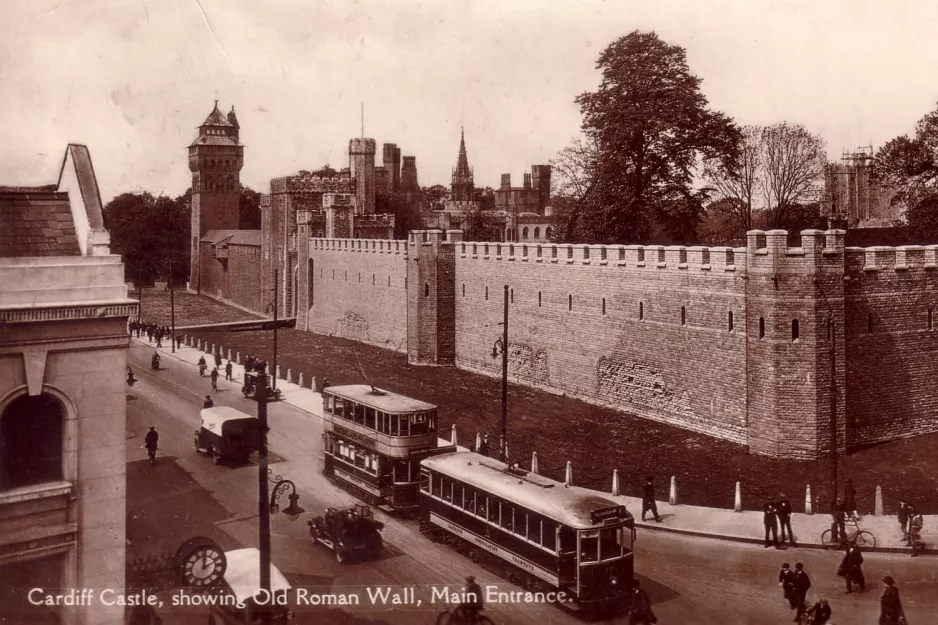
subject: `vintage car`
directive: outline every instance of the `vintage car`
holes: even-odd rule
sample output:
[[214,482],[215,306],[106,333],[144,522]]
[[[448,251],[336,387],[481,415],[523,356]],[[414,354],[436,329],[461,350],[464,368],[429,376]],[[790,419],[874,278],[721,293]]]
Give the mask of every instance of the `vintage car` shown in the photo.
[[250,454],[260,448],[261,439],[259,423],[255,417],[226,406],[203,409],[201,413],[201,428],[195,432],[195,447],[198,452],[212,457],[215,464],[230,461],[243,463],[247,462]]
[[355,561],[376,559],[380,554],[383,547],[380,531],[385,525],[374,519],[372,510],[369,506],[359,504],[344,508],[327,508],[324,514],[308,522],[313,543],[318,542],[333,550],[338,563],[349,563]]
[[[218,602],[212,609],[212,615],[218,625],[255,625],[270,623],[276,625],[284,624],[293,619],[294,615],[289,606],[289,591],[293,588],[276,566],[272,562],[270,568],[270,595],[260,592],[260,551],[255,548],[245,548],[224,552],[227,562],[225,572],[219,584],[228,600]],[[269,612],[268,620],[264,620],[264,611]]]
[[278,401],[281,397],[281,390],[271,388],[271,376],[266,374],[253,371],[246,371],[244,374],[244,383],[242,390],[244,397],[257,400],[258,389],[263,381],[266,379],[267,393],[268,401]]

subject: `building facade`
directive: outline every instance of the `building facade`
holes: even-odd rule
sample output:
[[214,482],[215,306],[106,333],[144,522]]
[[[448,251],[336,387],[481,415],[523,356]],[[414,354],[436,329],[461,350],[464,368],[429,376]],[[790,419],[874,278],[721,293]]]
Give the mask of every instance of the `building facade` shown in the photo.
[[121,258],[110,254],[100,198],[87,147],[69,144],[57,184],[38,188],[0,188],[0,368],[0,620],[7,623],[123,624],[123,608],[105,606],[96,601],[87,606],[36,607],[26,604],[26,593],[37,586],[55,593],[76,589],[124,589],[126,503],[125,490],[126,352],[128,344],[127,319],[136,315],[137,302],[128,298]]
[[866,150],[844,155],[841,164],[830,163],[825,170],[824,192],[821,204],[822,215],[828,219],[844,224],[849,229],[892,228],[905,221],[903,205],[891,202],[895,194],[893,190],[878,183],[871,175],[874,160],[871,147]]

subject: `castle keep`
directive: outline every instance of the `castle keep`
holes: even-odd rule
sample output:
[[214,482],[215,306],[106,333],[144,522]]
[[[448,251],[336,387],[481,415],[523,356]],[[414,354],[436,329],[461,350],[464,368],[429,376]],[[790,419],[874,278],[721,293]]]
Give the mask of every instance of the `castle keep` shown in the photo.
[[[411,364],[452,366],[500,377],[501,361],[490,354],[502,320],[504,285],[509,286],[509,376],[515,383],[577,397],[589,402],[747,445],[752,452],[775,457],[810,459],[859,445],[938,431],[938,351],[934,315],[938,294],[938,246],[846,248],[843,230],[803,230],[799,247],[788,247],[786,231],[749,231],[746,248],[548,244],[538,241],[541,226],[526,226],[522,218],[542,219],[549,214],[549,166],[535,166],[519,188],[506,175],[496,197],[509,242],[468,242],[459,229],[411,231],[407,240],[392,240],[393,217],[373,214],[374,194],[384,189],[418,193],[415,162],[385,143],[382,168],[374,167],[375,141],[355,138],[349,143],[350,168],[330,177],[302,173],[272,180],[269,194],[262,197],[262,231],[213,230],[204,234],[201,256],[225,268],[217,273],[202,268],[202,291],[263,313],[271,301],[275,269],[280,280],[280,312],[296,318],[297,329],[347,338],[406,353]],[[465,198],[472,179],[462,140],[453,182],[454,197]]]

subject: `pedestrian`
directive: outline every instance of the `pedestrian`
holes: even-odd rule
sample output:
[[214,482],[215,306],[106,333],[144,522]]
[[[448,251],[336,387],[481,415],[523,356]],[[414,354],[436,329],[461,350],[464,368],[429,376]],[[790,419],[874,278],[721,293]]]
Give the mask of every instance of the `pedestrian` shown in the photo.
[[783,545],[786,541],[786,528],[789,542],[792,546],[797,546],[793,534],[791,523],[792,508],[791,504],[787,499],[784,493],[781,493],[779,499],[776,504],[776,511],[780,529],[780,541]]
[[846,546],[847,540],[845,522],[845,508],[842,500],[838,498],[832,507],[832,524],[831,528],[833,541],[839,541],[840,546]]
[[[771,498],[767,498],[764,505],[764,517],[763,517],[765,532],[765,540],[764,549],[773,546],[777,549],[781,549],[778,539],[777,511],[775,502]],[[772,541],[770,544],[770,534],[771,533]]]
[[148,325],[146,332],[147,334],[148,342],[152,342],[152,337],[153,333],[152,329]]
[[233,366],[231,361],[229,360],[225,367],[226,380],[231,381],[233,380]]
[[829,621],[832,614],[832,611],[826,599],[823,598],[809,610],[807,616],[808,616],[810,625],[826,625]]
[[903,540],[908,540],[909,512],[910,505],[903,500],[899,500],[898,521],[901,531]]
[[156,347],[158,348],[162,347],[162,343],[161,345],[163,335],[162,330],[158,330],[156,334]]
[[322,389],[328,388],[331,385],[329,380],[328,378],[324,378],[322,385]]
[[856,501],[856,489],[852,479],[848,479],[844,491],[844,508],[847,516],[858,517]]
[[488,439],[488,435],[485,435],[477,451],[479,454],[487,457],[490,453],[489,443]]
[[210,395],[206,395],[204,399],[203,405],[203,409],[208,409],[213,407],[214,403]]
[[907,544],[912,548],[912,557],[916,557],[919,550],[923,550],[925,545],[921,540],[921,534],[924,524],[922,515],[911,505],[909,505],[909,527]]
[[248,353],[245,357],[245,361],[244,364],[246,373],[253,370],[253,365],[254,359],[252,354]]
[[177,346],[177,349],[181,348],[181,344],[183,339],[181,335],[177,334],[175,338]]
[[797,607],[795,602],[793,593],[795,576],[794,571],[791,570],[788,562],[783,563],[778,576],[778,581],[779,585],[783,590],[783,596],[789,603],[790,608],[794,609]]
[[646,477],[646,482],[643,488],[642,503],[642,520],[645,521],[645,516],[649,511],[653,513],[656,522],[660,523],[662,521],[657,510],[652,476]]
[[884,591],[880,601],[880,608],[879,625],[899,625],[906,622],[903,608],[901,604],[898,588],[895,585],[894,579],[890,576],[887,576],[882,579],[884,586]]
[[149,431],[145,437],[145,446],[147,450],[150,464],[155,464],[155,458],[158,445],[159,436],[156,430],[155,426],[151,426]]
[[865,591],[865,579],[862,570],[863,557],[861,552],[855,542],[851,542],[843,558],[838,571],[838,575],[844,577],[846,581],[846,593],[849,594],[853,592],[853,584],[856,583],[859,587],[861,592]]
[[215,363],[217,368],[221,367],[223,359],[222,358],[219,350],[215,355]]
[[794,621],[799,623],[805,612],[806,608],[805,602],[807,593],[811,585],[810,579],[808,575],[804,570],[803,563],[799,562],[795,566],[795,573],[793,583],[793,596],[796,607],[796,615]]
[[653,612],[650,600],[646,592],[641,588],[639,580],[635,580],[631,583],[633,585],[629,610],[629,625],[645,625],[657,623],[657,619]]
[[217,385],[219,374],[218,368],[217,367],[212,370],[210,375],[211,379],[211,383],[213,392],[217,392],[218,388]]
[[204,356],[200,356],[200,357],[197,364],[198,364],[199,371],[200,373],[200,377],[205,377],[205,376],[204,372],[207,366]]

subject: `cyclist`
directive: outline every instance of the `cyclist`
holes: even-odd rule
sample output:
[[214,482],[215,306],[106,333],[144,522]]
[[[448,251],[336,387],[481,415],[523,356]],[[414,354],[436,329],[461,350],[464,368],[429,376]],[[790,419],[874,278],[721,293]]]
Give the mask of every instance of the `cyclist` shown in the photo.
[[484,602],[481,586],[476,583],[474,576],[466,576],[466,584],[463,591],[464,602],[458,606],[457,611],[461,618],[461,621],[467,625],[471,625],[477,622],[479,613],[483,610]]
[[205,370],[207,366],[204,356],[200,356],[198,363],[197,362],[200,374],[200,377],[205,377]]
[[145,446],[147,449],[150,465],[155,464],[155,458],[158,445],[159,435],[156,431],[155,426],[151,426],[149,431],[145,437]]
[[218,388],[217,384],[219,376],[219,372],[217,367],[212,370],[210,375],[211,379],[212,390],[217,393]]
[[214,403],[210,395],[206,395],[203,404],[203,409],[208,409],[214,407]]

